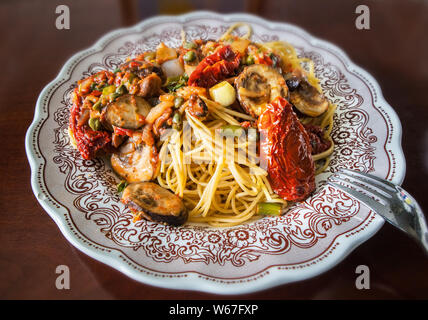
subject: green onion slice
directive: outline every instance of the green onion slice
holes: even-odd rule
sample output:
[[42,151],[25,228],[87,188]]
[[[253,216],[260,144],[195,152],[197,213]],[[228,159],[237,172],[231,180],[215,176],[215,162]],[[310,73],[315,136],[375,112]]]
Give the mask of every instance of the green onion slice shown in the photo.
[[278,216],[280,215],[282,207],[282,204],[278,203],[268,202],[261,202],[257,204],[257,214],[263,215]]

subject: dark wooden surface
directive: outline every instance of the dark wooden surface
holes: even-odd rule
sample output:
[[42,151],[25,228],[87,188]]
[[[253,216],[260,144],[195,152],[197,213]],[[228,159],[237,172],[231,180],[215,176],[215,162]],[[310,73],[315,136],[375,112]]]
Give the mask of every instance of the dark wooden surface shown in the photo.
[[[119,27],[131,25],[147,17],[162,13],[178,13],[201,9],[225,12],[251,12],[272,20],[295,23],[316,36],[332,42],[343,48],[354,62],[366,69],[379,81],[386,99],[398,113],[403,126],[403,146],[407,162],[407,173],[403,186],[418,199],[423,209],[428,212],[427,184],[428,178],[428,49],[427,33],[428,27],[428,3],[424,1],[275,1],[269,0],[255,1],[195,1],[104,1],[40,1],[9,0],[0,2],[0,49],[1,73],[0,98],[0,143],[1,147],[0,170],[0,298],[47,299],[201,299],[209,298],[330,299],[428,298],[428,258],[414,242],[387,224],[371,239],[359,247],[338,266],[316,278],[248,295],[232,296],[217,296],[198,292],[165,290],[137,283],[109,267],[90,258],[76,249],[67,242],[53,221],[42,209],[33,195],[30,184],[30,170],[24,149],[24,135],[33,118],[35,102],[42,88],[54,78],[67,59],[74,53],[91,45],[105,33]],[[363,3],[371,8],[371,30],[361,32],[355,28],[355,7]],[[71,11],[71,29],[62,31],[55,28],[55,7],[60,4],[68,4]],[[69,266],[71,273],[71,289],[59,291],[55,287],[55,267],[62,264]],[[355,287],[355,268],[362,264],[369,266],[371,273],[371,289],[359,291]]]

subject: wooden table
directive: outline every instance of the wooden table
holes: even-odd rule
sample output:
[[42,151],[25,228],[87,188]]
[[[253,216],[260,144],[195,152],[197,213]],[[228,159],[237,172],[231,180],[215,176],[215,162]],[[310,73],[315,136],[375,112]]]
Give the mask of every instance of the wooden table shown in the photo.
[[[428,43],[427,39],[428,21],[428,3],[423,1],[364,1],[371,10],[371,30],[357,30],[355,26],[355,8],[362,1],[275,1],[271,0],[251,1],[208,1],[162,0],[157,3],[148,1],[65,1],[34,1],[12,0],[0,2],[1,43],[0,130],[2,156],[0,158],[0,298],[72,299],[203,299],[207,298],[332,299],[428,298],[428,258],[413,241],[387,224],[371,239],[359,247],[334,269],[310,280],[278,287],[255,294],[225,297],[195,292],[166,290],[137,283],[111,268],[90,258],[76,249],[67,242],[53,221],[40,206],[33,195],[30,184],[30,168],[25,154],[24,135],[33,118],[35,102],[42,88],[54,78],[67,59],[74,53],[91,45],[105,33],[116,28],[133,24],[147,17],[163,13],[178,13],[200,9],[224,12],[251,12],[268,19],[294,23],[302,27],[314,35],[332,42],[343,48],[354,62],[366,69],[379,81],[386,99],[397,111],[403,126],[403,146],[407,162],[407,174],[403,185],[420,203],[428,213],[427,183],[428,179]],[[69,5],[71,12],[71,30],[57,30],[55,26],[55,7],[60,4]],[[69,266],[71,274],[71,290],[57,290],[55,286],[55,267],[62,264]],[[362,264],[369,266],[371,273],[371,290],[359,290],[355,289],[356,267]]]

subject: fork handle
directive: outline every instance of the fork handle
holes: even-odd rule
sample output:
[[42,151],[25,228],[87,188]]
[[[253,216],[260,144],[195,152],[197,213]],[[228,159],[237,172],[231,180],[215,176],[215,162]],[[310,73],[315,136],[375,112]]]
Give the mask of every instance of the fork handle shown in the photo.
[[397,185],[397,189],[403,193],[407,199],[402,199],[410,206],[410,210],[411,210],[414,217],[414,222],[415,226],[414,227],[416,235],[415,235],[417,239],[421,244],[427,254],[428,254],[428,229],[424,214],[421,208],[415,199],[406,191]]
[[425,232],[425,233],[421,235],[420,240],[420,241],[422,245],[425,250],[425,251],[428,255],[428,232]]

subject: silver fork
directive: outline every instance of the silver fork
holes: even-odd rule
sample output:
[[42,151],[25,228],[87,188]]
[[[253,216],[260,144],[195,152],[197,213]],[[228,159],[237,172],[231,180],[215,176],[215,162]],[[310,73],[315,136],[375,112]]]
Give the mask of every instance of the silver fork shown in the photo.
[[418,241],[428,254],[428,230],[426,221],[423,213],[420,207],[414,198],[401,187],[390,182],[372,175],[348,169],[341,169],[327,180],[327,184],[347,193],[368,206],[390,223],[406,233]]

